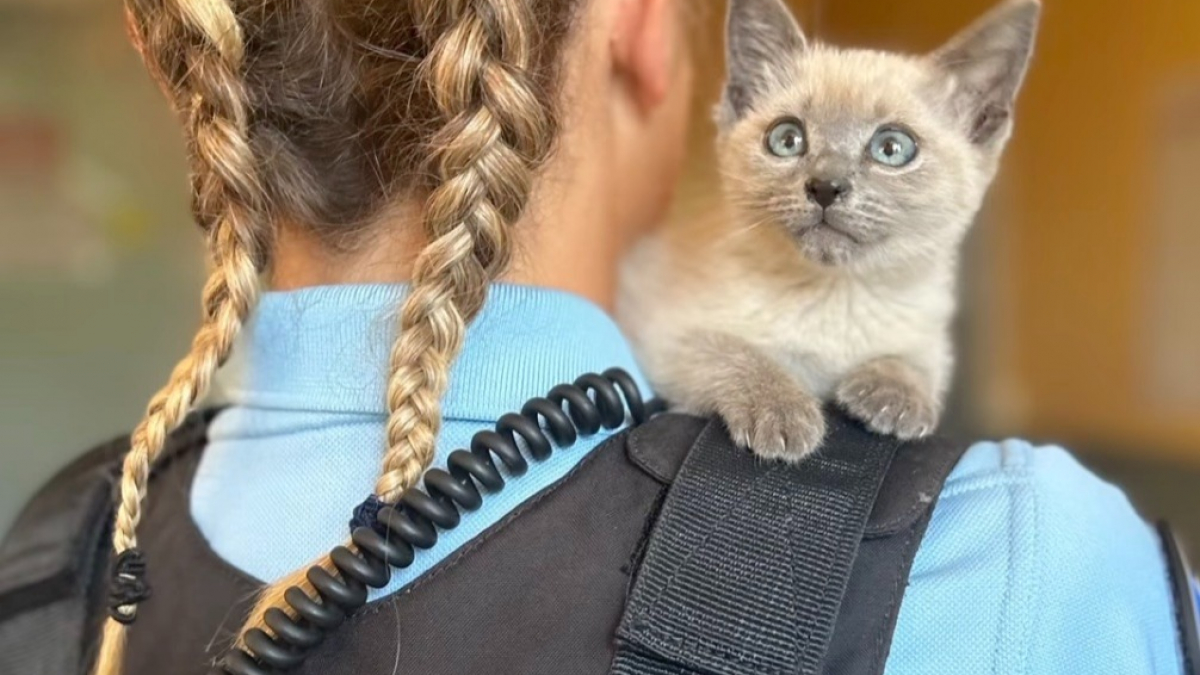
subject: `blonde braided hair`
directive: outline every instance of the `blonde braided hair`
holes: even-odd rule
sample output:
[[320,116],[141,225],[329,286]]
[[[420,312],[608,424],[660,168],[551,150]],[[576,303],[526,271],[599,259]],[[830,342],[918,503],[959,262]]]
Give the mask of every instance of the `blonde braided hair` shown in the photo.
[[400,314],[400,336],[391,354],[391,375],[387,392],[390,415],[387,427],[389,447],[375,493],[386,502],[395,502],[431,463],[441,418],[440,399],[446,390],[449,366],[461,348],[466,326],[484,304],[487,284],[506,268],[512,255],[508,227],[520,217],[530,194],[533,167],[545,157],[553,131],[552,117],[527,74],[532,56],[532,17],[525,3],[495,1],[480,3],[457,0],[416,0],[419,10],[432,24],[450,24],[427,56],[424,74],[445,124],[433,140],[429,171],[439,183],[427,199],[424,224],[430,243],[416,262],[412,290]]
[[[390,357],[391,372],[387,393],[390,414],[387,424],[388,447],[375,493],[384,503],[394,503],[416,484],[433,459],[441,418],[440,401],[447,388],[450,367],[461,349],[467,327],[485,303],[488,283],[503,272],[512,257],[510,230],[526,209],[535,171],[548,155],[556,131],[551,105],[529,71],[535,46],[534,17],[527,3],[504,0],[410,0],[421,32],[431,43],[420,73],[436,104],[442,124],[429,143],[426,175],[434,178],[423,214],[424,233],[429,242],[416,260],[411,287],[399,315],[400,332]],[[293,586],[315,595],[305,567],[269,586],[260,596],[241,634],[256,628],[272,633],[264,621],[266,611],[275,607],[291,612],[283,597]],[[333,573],[335,565],[327,555],[313,564]]]
[[[335,250],[351,246],[370,221],[398,199],[424,198],[423,225],[427,245],[416,260],[411,290],[399,314],[400,335],[390,357],[388,443],[376,494],[392,503],[414,484],[431,461],[441,421],[440,400],[468,325],[484,304],[488,283],[502,273],[513,255],[509,232],[526,208],[535,171],[548,155],[555,134],[554,101],[546,95],[557,76],[559,50],[579,0],[387,0],[237,5],[237,0],[126,0],[129,29],[151,72],[183,117],[193,172],[194,211],[209,240],[214,271],[204,289],[203,322],[190,351],[151,402],[126,459],[113,543],[117,555],[137,550],[136,530],[151,468],[171,433],[203,394],[255,301],[259,273],[267,262],[274,223],[284,220],[309,228]],[[95,675],[120,675],[126,640],[125,623],[137,614],[134,601],[120,606],[105,627]],[[285,606],[283,592],[294,585],[313,593],[304,568],[264,590],[247,626],[262,627],[265,609]],[[334,570],[327,557],[317,564]]]
[[[213,374],[229,353],[234,340],[257,296],[259,263],[263,258],[262,200],[254,176],[254,161],[246,137],[248,122],[239,72],[243,55],[241,30],[231,9],[223,1],[189,0],[171,8],[133,2],[127,7],[136,40],[147,55],[175,53],[181,60],[150,62],[150,66],[186,120],[194,187],[194,208],[198,220],[207,231],[213,271],[203,289],[203,320],[187,355],[175,366],[166,385],[151,398],[145,416],[131,436],[131,449],[124,459],[112,546],[117,556],[137,550],[137,530],[151,468],[163,449],[169,434],[179,426],[208,387]],[[136,603],[114,606],[114,616],[106,621],[95,669],[96,675],[119,675],[127,636],[125,624],[136,617]],[[148,44],[165,39],[177,40],[185,30],[195,47],[184,52],[155,50]],[[173,15],[172,29],[155,33],[136,31],[137,26],[158,25],[158,17]]]

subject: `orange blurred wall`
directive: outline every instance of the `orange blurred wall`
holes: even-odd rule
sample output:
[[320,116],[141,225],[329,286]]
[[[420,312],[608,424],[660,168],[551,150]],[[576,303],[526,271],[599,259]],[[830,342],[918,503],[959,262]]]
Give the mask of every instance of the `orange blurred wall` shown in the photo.
[[[1169,167],[1175,174],[1164,176],[1163,153],[1189,129],[1175,128],[1191,91],[1200,94],[1200,4],[1192,0],[1137,2],[1086,0],[1051,0],[1047,7],[1041,54],[1020,113],[1022,121],[1008,177],[1019,200],[1002,225],[1012,230],[1005,280],[1010,286],[1015,334],[1012,369],[1016,385],[1029,396],[1020,423],[1031,431],[1119,448],[1162,452],[1200,460],[1200,372],[1191,372],[1191,386],[1178,387],[1161,373],[1163,358],[1182,367],[1200,351],[1200,326],[1169,323],[1167,315],[1193,313],[1200,304],[1200,275],[1164,279],[1156,267],[1165,246],[1182,245],[1177,230],[1165,231],[1163,200],[1178,200],[1178,193],[1164,194],[1163,187],[1189,181],[1200,195],[1200,164]],[[1190,332],[1188,353],[1164,353],[1156,334],[1166,330]],[[1184,226],[1200,230],[1200,203],[1196,201],[1197,216]],[[1169,293],[1175,306],[1153,309]],[[1200,270],[1200,245],[1188,250]]]

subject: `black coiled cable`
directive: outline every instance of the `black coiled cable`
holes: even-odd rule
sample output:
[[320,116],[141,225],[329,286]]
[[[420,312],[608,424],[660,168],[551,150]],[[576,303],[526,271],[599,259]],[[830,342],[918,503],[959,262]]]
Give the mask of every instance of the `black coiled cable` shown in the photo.
[[351,537],[357,551],[341,545],[330,551],[336,574],[314,565],[306,576],[318,594],[315,599],[298,587],[288,588],[284,597],[296,618],[276,607],[267,611],[264,620],[275,636],[256,628],[243,634],[244,649],[232,648],[211,675],[265,675],[297,668],[322,639],[367,602],[368,588],[381,588],[389,584],[392,568],[403,569],[412,564],[416,549],[430,549],[437,543],[439,530],[454,529],[461,521],[461,511],[474,511],[482,505],[485,493],[499,492],[505,485],[505,477],[493,459],[498,457],[511,476],[522,476],[529,466],[521,447],[537,462],[549,458],[555,449],[572,446],[578,438],[624,425],[628,416],[636,426],[661,410],[660,401],[645,402],[632,376],[620,369],[610,369],[601,375],[588,374],[552,389],[547,396],[529,400],[519,412],[502,415],[493,429],[475,433],[469,450],[455,450],[448,458],[448,470],[432,469],[424,473],[424,491],[414,488],[405,493],[398,505],[382,507],[377,517],[383,533],[369,527],[356,527]]

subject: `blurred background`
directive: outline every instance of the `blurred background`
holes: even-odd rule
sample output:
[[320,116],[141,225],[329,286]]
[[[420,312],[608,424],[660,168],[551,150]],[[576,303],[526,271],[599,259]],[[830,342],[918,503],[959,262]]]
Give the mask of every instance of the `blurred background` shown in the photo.
[[[1022,436],[1069,446],[1097,471],[1128,488],[1146,516],[1169,515],[1200,546],[1200,1],[1047,0],[1039,49],[1017,116],[1017,132],[1003,171],[970,242],[964,266],[961,360],[947,429],[968,437]],[[196,321],[202,270],[201,240],[189,217],[186,172],[178,129],[123,34],[120,3],[89,0],[0,0],[0,533],[20,506],[55,469],[91,445],[128,429],[187,344]],[[839,44],[914,51],[931,50],[990,6],[989,0],[798,0],[794,3],[810,35]],[[682,222],[716,198],[708,115],[721,77],[719,4],[703,8],[697,49],[701,70],[694,157],[675,217]]]

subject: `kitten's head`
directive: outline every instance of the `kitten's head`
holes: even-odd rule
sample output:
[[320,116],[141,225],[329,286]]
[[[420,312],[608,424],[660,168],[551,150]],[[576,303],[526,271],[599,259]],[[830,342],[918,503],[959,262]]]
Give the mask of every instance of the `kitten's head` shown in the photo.
[[726,192],[744,227],[781,227],[791,234],[804,256],[819,265],[869,269],[928,263],[952,255],[977,212],[1011,132],[1013,106],[1031,55],[1040,9],[1038,0],[1009,0],[934,53],[919,57],[865,50],[842,50],[809,43],[782,0],[731,0],[728,28],[728,80],[717,114],[720,159]]

